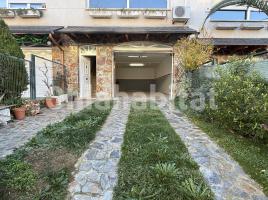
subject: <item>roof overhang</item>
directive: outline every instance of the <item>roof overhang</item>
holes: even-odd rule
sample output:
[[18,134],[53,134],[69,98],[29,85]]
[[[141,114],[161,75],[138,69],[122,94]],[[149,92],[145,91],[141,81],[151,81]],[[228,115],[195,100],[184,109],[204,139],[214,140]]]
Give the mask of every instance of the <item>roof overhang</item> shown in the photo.
[[188,27],[183,26],[181,27],[176,26],[162,27],[111,27],[107,26],[95,27],[89,27],[73,26],[69,26],[58,31],[58,32],[63,33],[84,34],[195,34],[198,32],[197,31]]
[[14,34],[47,34],[54,33],[59,30],[63,28],[63,26],[9,26],[10,31]]
[[211,43],[215,46],[268,46],[268,38],[212,38],[207,40],[211,40]]

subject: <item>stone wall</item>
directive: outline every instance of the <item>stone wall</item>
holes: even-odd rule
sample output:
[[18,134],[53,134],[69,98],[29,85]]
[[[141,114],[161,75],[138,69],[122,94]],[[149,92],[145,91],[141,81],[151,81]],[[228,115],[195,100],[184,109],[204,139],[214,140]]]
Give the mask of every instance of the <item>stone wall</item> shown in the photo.
[[111,46],[97,46],[96,49],[96,70],[97,68],[96,77],[96,84],[97,82],[96,89],[96,94],[97,98],[112,98],[112,90],[113,82],[112,78],[113,58],[113,47]]
[[177,51],[175,46],[174,48],[174,52],[173,67],[173,94],[171,98],[175,98],[179,92],[180,90],[180,84],[183,73],[184,73],[183,70],[182,66],[180,64],[180,58],[179,60],[180,55],[178,53],[178,49]]
[[[68,45],[66,46],[62,46],[61,48],[63,49],[64,53],[57,47],[53,47],[52,54],[53,61],[60,62],[58,63],[62,63],[66,66],[67,76],[67,80],[68,90],[69,92],[73,92],[78,95],[79,89],[79,47],[76,45]],[[57,73],[58,72],[62,70],[62,66],[55,64],[54,65],[54,71],[53,73],[55,77]]]

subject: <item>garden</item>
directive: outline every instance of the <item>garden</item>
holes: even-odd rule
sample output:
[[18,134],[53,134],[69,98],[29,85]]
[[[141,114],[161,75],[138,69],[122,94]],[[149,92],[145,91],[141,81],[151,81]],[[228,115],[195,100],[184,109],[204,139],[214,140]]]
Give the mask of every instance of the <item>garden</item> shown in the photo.
[[[41,71],[42,75],[42,82],[45,86],[47,91],[46,97],[37,99],[35,98],[27,98],[23,96],[23,93],[33,85],[32,80],[29,76],[32,62],[25,59],[25,57],[18,43],[18,39],[15,38],[11,33],[8,27],[3,20],[0,20],[0,89],[0,125],[6,124],[7,122],[12,121],[13,118],[17,120],[23,120],[27,116],[34,116],[41,113],[41,108],[46,107],[50,109],[55,107],[60,104],[64,102],[68,102],[68,97],[62,95],[54,96],[57,92],[52,90],[52,86],[49,79],[48,69],[46,63]],[[25,67],[28,66],[28,69]],[[55,81],[59,81],[58,79]],[[60,68],[61,66],[57,67]]]
[[[262,186],[265,193],[268,194],[268,161],[267,157],[268,149],[268,81],[254,68],[257,59],[252,55],[244,57],[230,57],[226,63],[221,65],[208,67],[202,64],[196,63],[196,58],[200,62],[206,63],[213,58],[212,46],[205,43],[196,44],[199,42],[185,39],[178,44],[179,47],[187,45],[192,48],[186,48],[186,51],[182,52],[181,66],[183,66],[183,73],[180,74],[178,81],[179,86],[178,95],[175,101],[176,106],[181,110],[198,126],[205,132],[220,146],[239,163],[247,174],[248,174]],[[203,50],[199,53],[197,57],[186,55],[197,55],[195,51],[200,51],[200,45],[203,45]]]
[[[29,142],[22,147],[18,149],[11,155],[0,161],[0,196],[2,200],[22,199],[20,200],[45,199],[50,200],[63,199],[66,197],[68,190],[68,185],[72,177],[71,173],[74,169],[74,166],[81,154],[86,150],[88,145],[95,137],[96,132],[100,129],[110,112],[113,102],[96,102],[90,107],[83,110],[76,114],[72,114],[61,122],[49,126],[41,131]],[[97,106],[108,105],[110,105],[101,110],[97,108]]]
[[[119,165],[119,180],[114,192],[114,199],[118,200],[133,199],[139,199],[172,200],[176,199],[195,200],[206,200],[213,199],[213,195],[210,189],[207,185],[199,171],[199,167],[193,160],[189,154],[184,144],[158,108],[153,104],[147,103],[147,106],[140,106],[144,108],[132,108],[129,117],[124,138],[124,142],[122,148],[122,156]],[[145,104],[143,103],[136,103],[139,104]]]

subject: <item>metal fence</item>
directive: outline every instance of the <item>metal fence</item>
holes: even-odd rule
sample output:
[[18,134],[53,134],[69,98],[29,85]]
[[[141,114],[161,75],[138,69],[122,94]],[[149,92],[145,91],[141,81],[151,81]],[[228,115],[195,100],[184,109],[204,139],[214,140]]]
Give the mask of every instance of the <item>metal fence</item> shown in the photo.
[[0,53],[0,98],[5,102],[12,101],[13,97],[21,96],[27,98],[35,99],[38,97],[43,97],[48,96],[66,94],[68,90],[68,74],[67,67],[61,63],[55,62],[46,58],[35,55],[31,55],[31,60],[23,59],[19,58]]

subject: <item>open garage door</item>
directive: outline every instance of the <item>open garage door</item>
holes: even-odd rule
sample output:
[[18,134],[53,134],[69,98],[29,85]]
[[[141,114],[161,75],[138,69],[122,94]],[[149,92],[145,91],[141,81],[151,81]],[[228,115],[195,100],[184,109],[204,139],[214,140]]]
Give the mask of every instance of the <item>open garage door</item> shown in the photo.
[[125,52],[114,52],[115,66],[115,94],[116,96],[121,92],[131,93],[136,92],[142,92],[148,94],[160,93],[171,96],[172,70],[172,54],[163,52],[150,52],[146,51],[140,52]]

